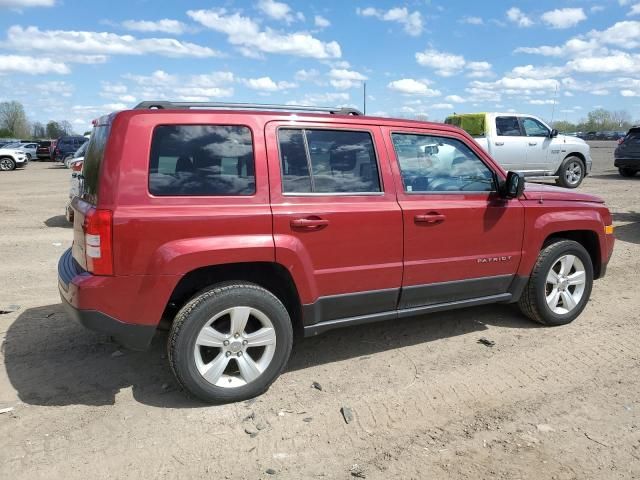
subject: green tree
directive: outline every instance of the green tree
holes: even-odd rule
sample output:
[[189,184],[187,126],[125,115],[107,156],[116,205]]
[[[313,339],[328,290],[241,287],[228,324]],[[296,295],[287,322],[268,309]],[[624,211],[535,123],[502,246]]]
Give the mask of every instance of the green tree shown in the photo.
[[63,135],[63,131],[58,122],[52,120],[47,123],[46,128],[46,136],[49,138],[55,139]]
[[23,138],[29,136],[29,126],[26,114],[23,106],[20,102],[14,101],[0,102],[0,128],[3,128],[9,131],[12,137]]

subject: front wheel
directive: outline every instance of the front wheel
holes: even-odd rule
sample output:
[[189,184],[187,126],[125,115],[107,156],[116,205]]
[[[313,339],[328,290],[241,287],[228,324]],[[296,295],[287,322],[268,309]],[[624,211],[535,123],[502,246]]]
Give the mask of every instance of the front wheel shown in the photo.
[[572,240],[560,240],[545,247],[540,253],[526,287],[519,301],[519,307],[526,316],[539,323],[551,326],[568,324],[578,317],[585,307],[589,299],[593,281],[593,268],[591,258],[588,253],[582,245]]
[[564,160],[559,169],[558,172],[559,177],[556,182],[559,185],[566,188],[575,188],[579,186],[583,180],[585,175],[585,168],[584,164],[580,158],[573,156],[569,156]]
[[185,305],[177,315],[170,331],[168,343],[168,356],[171,367],[179,383],[190,393],[207,403],[224,403],[245,400],[263,393],[280,374],[288,361],[293,341],[293,331],[290,317],[284,305],[270,292],[254,284],[244,283],[230,283],[217,285],[198,294]]
[[626,177],[633,177],[636,175],[637,171],[637,170],[630,168],[620,168],[618,169],[621,176]]
[[27,160],[30,161],[32,160],[32,157],[30,153],[27,153],[26,156]]
[[4,158],[0,158],[0,170],[3,171],[7,171],[14,170],[16,167],[16,163],[12,158],[6,157],[2,157]]

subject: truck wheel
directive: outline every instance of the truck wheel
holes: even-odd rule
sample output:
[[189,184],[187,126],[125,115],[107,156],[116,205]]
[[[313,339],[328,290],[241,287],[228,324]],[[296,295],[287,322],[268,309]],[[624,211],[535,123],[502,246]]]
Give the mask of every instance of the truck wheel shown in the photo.
[[562,163],[558,171],[559,178],[556,181],[557,184],[566,188],[575,188],[579,186],[584,178],[585,174],[585,166],[581,159],[575,156],[568,156]]
[[16,164],[14,160],[12,158],[8,157],[2,157],[4,158],[0,158],[0,170],[4,171],[8,171],[13,170],[16,168]]
[[282,302],[268,291],[254,284],[246,283],[227,283],[217,285],[196,295],[179,311],[171,328],[168,341],[168,358],[175,377],[185,390],[206,403],[224,403],[245,400],[263,393],[280,374],[288,361],[293,341],[293,331],[290,317]]
[[618,169],[621,176],[626,177],[634,177],[637,172],[637,170],[630,168],[620,168]]
[[590,256],[583,246],[572,240],[561,240],[545,247],[540,253],[526,287],[519,301],[519,306],[522,312],[531,319],[539,323],[550,326],[564,325],[571,322],[578,317],[587,304],[592,289],[593,277],[593,268]]

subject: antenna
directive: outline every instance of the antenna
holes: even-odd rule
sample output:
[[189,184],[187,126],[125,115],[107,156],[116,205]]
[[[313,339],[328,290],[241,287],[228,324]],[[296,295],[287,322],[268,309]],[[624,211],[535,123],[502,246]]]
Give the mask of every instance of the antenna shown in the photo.
[[363,82],[363,114],[367,115],[366,114],[366,82],[367,81]]
[[556,104],[558,93],[559,82],[556,81],[555,92],[553,100],[552,108],[551,121],[551,128],[553,128],[553,124],[555,111]]

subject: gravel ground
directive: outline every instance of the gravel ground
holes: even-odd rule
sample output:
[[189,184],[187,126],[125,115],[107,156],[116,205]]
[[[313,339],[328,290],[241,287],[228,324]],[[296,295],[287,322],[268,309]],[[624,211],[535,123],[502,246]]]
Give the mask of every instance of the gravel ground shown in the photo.
[[[0,384],[0,477],[9,479],[162,478],[416,478],[530,478],[535,479],[640,478],[640,345],[637,332],[640,307],[640,178],[623,179],[612,166],[613,143],[592,142],[594,169],[579,190],[603,195],[614,214],[617,242],[606,278],[595,283],[591,302],[578,320],[566,327],[542,328],[525,320],[512,306],[496,305],[338,330],[297,343],[288,369],[266,394],[252,401],[212,408],[187,399],[177,387],[166,363],[163,335],[157,337],[148,353],[121,351],[104,336],[92,333],[71,322],[61,310],[57,290],[56,260],[71,243],[71,231],[63,216],[70,171],[48,163],[32,163],[26,170],[0,173],[0,311],[19,305],[18,311],[0,315],[2,344]],[[340,410],[349,407],[354,419],[347,425]],[[482,336],[496,342],[492,348],[477,342]]]

